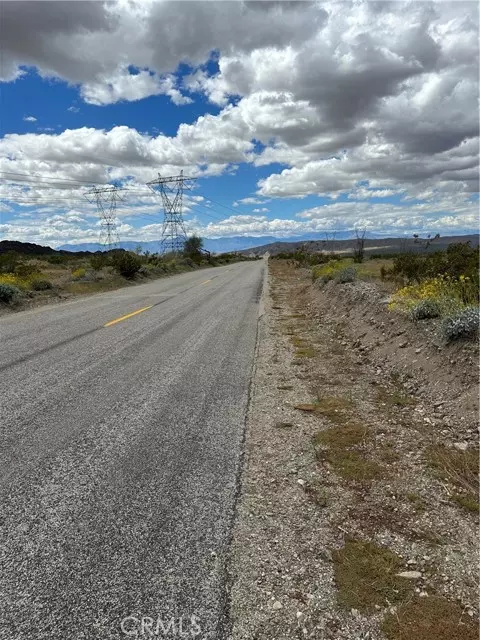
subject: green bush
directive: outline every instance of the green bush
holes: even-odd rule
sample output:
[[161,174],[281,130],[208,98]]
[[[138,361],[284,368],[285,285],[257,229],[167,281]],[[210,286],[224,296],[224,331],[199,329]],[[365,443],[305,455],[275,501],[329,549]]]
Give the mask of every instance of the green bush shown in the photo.
[[116,272],[127,279],[133,279],[142,265],[141,259],[135,253],[124,251],[114,253],[112,260],[112,264]]
[[184,244],[183,255],[187,258],[197,263],[201,261],[202,257],[203,243],[203,239],[198,236],[194,234],[186,240]]
[[72,276],[75,280],[79,280],[85,277],[86,273],[86,269],[81,267],[80,268],[74,269],[72,272]]
[[61,255],[52,255],[47,258],[47,260],[50,264],[57,265],[62,265],[68,262],[68,257],[60,254]]
[[0,301],[8,304],[13,301],[15,297],[19,296],[21,294],[21,290],[19,288],[9,284],[0,284]]
[[439,317],[441,314],[441,309],[439,304],[434,300],[426,299],[413,306],[410,312],[411,318],[415,320],[431,319]]
[[98,252],[91,256],[90,261],[90,265],[93,270],[98,271],[102,269],[107,266],[109,261],[107,256],[103,252]]
[[8,251],[0,255],[0,272],[5,273],[15,273],[16,267],[20,260],[20,255],[13,251]]
[[31,288],[35,291],[43,291],[52,289],[53,287],[52,283],[47,279],[38,278],[31,281]]
[[27,278],[39,272],[38,266],[32,263],[19,262],[16,266],[15,270],[15,274],[23,278]]
[[450,342],[462,339],[474,339],[478,336],[480,321],[480,311],[478,307],[469,307],[444,319],[441,326],[441,333],[446,342]]
[[467,277],[472,281],[478,284],[479,275],[479,252],[468,243],[453,243],[444,251],[438,251],[427,254],[421,254],[407,253],[396,256],[391,272],[394,276],[400,276],[406,278],[408,282],[420,282],[425,279],[435,278],[439,275],[445,275],[454,278]]
[[143,277],[148,277],[153,272],[145,265],[141,265],[138,271],[138,275],[142,276]]
[[357,272],[353,265],[348,267],[344,268],[339,271],[336,277],[337,282],[342,283],[351,283],[356,280]]

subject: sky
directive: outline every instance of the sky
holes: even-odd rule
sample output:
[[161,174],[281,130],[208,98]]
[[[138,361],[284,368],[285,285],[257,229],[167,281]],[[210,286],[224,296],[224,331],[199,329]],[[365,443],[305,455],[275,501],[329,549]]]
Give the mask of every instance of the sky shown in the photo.
[[134,0],[45,2],[2,1],[0,25],[0,237],[52,246],[98,241],[101,227],[97,208],[88,192],[93,186],[115,185],[123,189],[115,212],[120,240],[153,241],[161,237],[163,214],[161,198],[145,184],[159,176],[179,175],[191,176],[184,209],[187,231],[206,238],[267,235],[282,238],[364,229],[368,235],[398,236],[435,233],[445,235],[478,232],[479,83],[479,10],[477,2],[275,2]]

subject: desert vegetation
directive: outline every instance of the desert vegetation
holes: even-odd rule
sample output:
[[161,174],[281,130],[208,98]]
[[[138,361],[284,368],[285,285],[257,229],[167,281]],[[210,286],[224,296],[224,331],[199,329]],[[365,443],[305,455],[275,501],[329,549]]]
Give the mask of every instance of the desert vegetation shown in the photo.
[[92,253],[84,252],[78,253],[63,251],[55,251],[47,247],[15,243],[15,249],[3,250],[0,242],[0,303],[12,309],[22,309],[27,304],[35,304],[55,299],[100,292],[201,268],[222,265],[252,258],[230,253],[212,256],[202,250],[202,239],[194,236],[188,239],[183,254],[142,253],[140,248],[136,251],[128,251],[121,249]]
[[393,312],[401,313],[413,321],[439,320],[438,333],[445,342],[476,339],[478,335],[480,319],[479,308],[479,251],[468,243],[452,243],[447,249],[428,253],[420,251],[386,255],[373,255],[359,263],[356,254],[349,257],[323,253],[309,254],[299,252],[277,255],[274,259],[286,260],[294,266],[311,268],[312,280],[321,286],[331,281],[341,284],[352,283],[357,279],[376,282],[378,286],[391,296],[388,307]]

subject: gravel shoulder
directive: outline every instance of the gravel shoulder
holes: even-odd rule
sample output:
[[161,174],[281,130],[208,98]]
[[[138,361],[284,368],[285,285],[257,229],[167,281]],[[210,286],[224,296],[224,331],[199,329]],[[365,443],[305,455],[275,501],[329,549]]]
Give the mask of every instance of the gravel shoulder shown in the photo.
[[[231,612],[233,640],[285,640],[294,638],[395,640],[415,637],[422,640],[473,639],[477,637],[477,512],[469,500],[473,470],[461,467],[477,460],[475,421],[478,409],[472,363],[477,355],[474,348],[460,347],[441,353],[420,330],[416,335],[397,318],[383,318],[361,283],[350,291],[318,291],[311,283],[310,274],[280,261],[270,261],[268,283],[263,292],[264,315],[260,318],[256,359],[247,424],[245,465],[231,552]],[[409,341],[401,348],[395,341]]]

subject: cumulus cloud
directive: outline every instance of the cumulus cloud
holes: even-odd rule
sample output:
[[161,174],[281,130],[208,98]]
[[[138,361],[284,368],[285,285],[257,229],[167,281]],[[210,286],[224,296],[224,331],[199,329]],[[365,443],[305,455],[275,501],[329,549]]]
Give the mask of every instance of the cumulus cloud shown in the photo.
[[[432,212],[446,224],[448,216],[461,218],[470,193],[478,192],[478,11],[473,3],[441,2],[382,3],[374,2],[186,2],[142,2],[6,2],[2,8],[2,76],[8,81],[19,77],[27,66],[35,66],[42,77],[56,77],[79,87],[80,98],[93,105],[108,105],[122,100],[137,101],[151,95],[166,95],[177,105],[187,104],[199,93],[220,109],[216,115],[206,114],[191,124],[181,124],[174,136],[149,136],[124,125],[103,131],[85,127],[49,136],[44,134],[6,135],[0,144],[2,170],[42,174],[91,182],[133,178],[141,183],[155,177],[158,169],[173,174],[181,169],[193,176],[219,175],[245,162],[264,169],[272,165],[272,173],[258,181],[258,194],[234,202],[232,206],[257,205],[259,214],[266,200],[274,198],[302,198],[313,195],[358,202],[355,215],[363,221],[362,202],[401,196],[406,203],[424,200],[436,208],[440,199],[451,208]],[[192,67],[186,78],[177,73],[182,62]],[[270,220],[248,222],[257,226],[280,223]],[[219,64],[215,73],[207,63],[213,59]],[[379,208],[371,209],[383,224]],[[392,212],[389,221],[403,219]],[[419,209],[414,215],[431,215]],[[293,220],[291,230],[302,221]]]
[[37,120],[37,118],[33,116],[25,116],[23,119],[24,121],[29,122],[36,122]]

